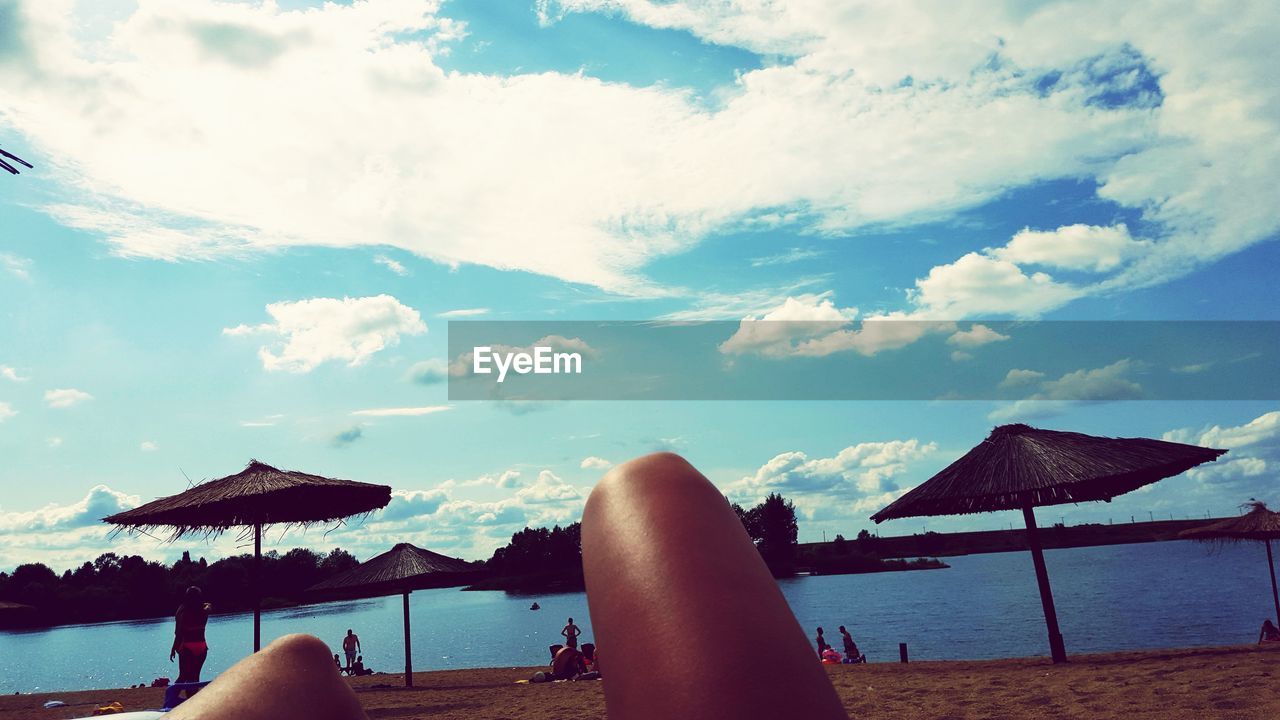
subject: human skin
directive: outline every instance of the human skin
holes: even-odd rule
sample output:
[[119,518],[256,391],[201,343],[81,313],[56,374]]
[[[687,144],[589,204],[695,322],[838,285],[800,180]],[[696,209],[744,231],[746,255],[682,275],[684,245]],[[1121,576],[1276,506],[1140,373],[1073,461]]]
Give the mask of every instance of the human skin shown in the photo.
[[220,675],[217,680],[167,715],[173,720],[196,718],[207,720],[286,720],[290,718],[307,718],[311,720],[368,720],[350,686],[340,676],[327,646],[317,638],[306,635],[290,635],[277,640],[260,652],[244,659]]
[[805,718],[811,720],[846,718],[842,704],[777,585],[726,499],[708,480],[680,456],[666,453],[643,456],[615,468],[594,488],[585,509],[582,527],[583,557],[589,605],[596,642],[608,657],[604,686],[610,720],[647,720],[651,718]]

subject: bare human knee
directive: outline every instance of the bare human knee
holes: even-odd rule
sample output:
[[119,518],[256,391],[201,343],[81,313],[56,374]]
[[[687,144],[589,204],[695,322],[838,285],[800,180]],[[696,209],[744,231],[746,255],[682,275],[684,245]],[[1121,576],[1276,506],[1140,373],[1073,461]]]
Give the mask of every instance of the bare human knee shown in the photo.
[[273,664],[279,663],[294,668],[332,668],[334,664],[328,646],[318,638],[305,634],[291,634],[275,640],[264,649],[262,655],[264,660]]
[[590,525],[592,517],[599,514],[609,503],[612,496],[621,499],[629,496],[661,494],[672,489],[687,491],[693,486],[704,486],[708,489],[715,489],[686,459],[676,453],[658,452],[632,459],[614,468],[604,476],[592,491],[584,509],[583,525]]

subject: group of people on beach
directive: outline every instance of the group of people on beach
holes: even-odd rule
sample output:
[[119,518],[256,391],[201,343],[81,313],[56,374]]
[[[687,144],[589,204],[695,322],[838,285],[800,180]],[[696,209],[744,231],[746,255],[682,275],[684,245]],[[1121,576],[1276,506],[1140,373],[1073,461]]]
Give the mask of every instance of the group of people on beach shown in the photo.
[[843,654],[836,650],[825,640],[823,628],[819,626],[816,630],[816,641],[818,658],[821,662],[829,664],[846,664],[867,663],[866,655],[859,651],[858,647],[845,626],[841,625],[838,629],[842,637],[842,642],[844,650]]
[[529,681],[536,683],[564,680],[592,680],[601,678],[599,651],[593,643],[583,643],[580,649],[578,640],[581,634],[581,628],[575,624],[571,616],[560,633],[565,639],[564,643],[550,646],[551,661],[549,671],[538,671]]
[[363,660],[362,651],[359,636],[354,633],[352,629],[348,629],[342,641],[342,646],[346,661],[345,667],[337,652],[333,656],[334,662],[339,671],[350,676],[361,676],[374,674],[373,670],[365,667]]

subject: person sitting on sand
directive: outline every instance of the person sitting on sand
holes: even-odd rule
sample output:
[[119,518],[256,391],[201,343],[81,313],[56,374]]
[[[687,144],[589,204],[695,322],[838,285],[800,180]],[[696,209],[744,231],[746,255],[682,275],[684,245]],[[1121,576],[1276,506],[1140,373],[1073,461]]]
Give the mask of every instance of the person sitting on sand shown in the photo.
[[562,630],[562,634],[566,639],[566,645],[570,648],[577,648],[577,639],[581,632],[580,628],[574,624],[573,618],[569,617],[566,625]]
[[333,656],[334,663],[338,670],[341,671],[344,669],[341,662],[339,656],[336,652]]
[[175,616],[175,634],[170,655],[171,663],[177,656],[179,665],[178,683],[199,682],[201,670],[208,654],[205,631],[211,606],[203,602],[201,588],[191,585],[186,591],[183,602],[177,610]]
[[825,641],[824,632],[822,627],[818,627],[816,630],[816,637],[817,653],[820,659],[822,659],[824,651],[830,648],[829,644]]
[[845,663],[866,663],[865,655],[861,654],[854,640],[844,626],[839,626],[839,632],[841,633],[844,650]]
[[570,680],[588,671],[582,652],[571,646],[566,646],[559,651],[551,664],[552,669],[551,674],[552,678],[558,680]]
[[1261,628],[1258,643],[1269,642],[1276,642],[1280,641],[1280,630],[1270,619],[1266,619]]
[[[610,649],[610,680],[603,688],[609,720],[648,720],[652,718],[698,718],[848,720],[842,703],[824,669],[812,661],[813,650],[772,575],[723,494],[688,462],[674,454],[659,452],[616,467],[594,486],[585,508],[581,528],[583,565],[596,639]],[[200,693],[171,711],[167,720],[367,720],[352,686],[327,670],[331,652],[320,639],[304,635],[289,635],[235,664]],[[669,658],[677,648],[681,658],[732,658],[732,662],[704,662],[693,673],[655,659]],[[636,558],[662,558],[662,562],[637,562]],[[637,612],[637,608],[661,608],[661,612]]]
[[352,665],[350,669],[350,674],[354,676],[364,676],[373,674],[373,671],[365,668],[362,656],[358,656],[356,660]]

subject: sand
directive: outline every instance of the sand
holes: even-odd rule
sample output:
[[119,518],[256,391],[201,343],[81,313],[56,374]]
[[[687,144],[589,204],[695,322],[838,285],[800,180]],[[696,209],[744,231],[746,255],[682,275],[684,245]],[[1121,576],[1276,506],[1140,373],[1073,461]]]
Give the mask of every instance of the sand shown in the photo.
[[[852,718],[976,718],[1045,717],[1141,720],[1147,718],[1280,718],[1280,645],[1186,649],[1073,656],[1069,665],[1054,666],[1045,659],[887,663],[826,667]],[[351,680],[371,719],[526,720],[605,716],[601,682],[514,685],[514,681],[531,675],[533,668],[508,668],[416,673],[416,688],[402,688],[400,675],[378,675]],[[89,691],[0,697],[0,720],[58,720],[88,715],[96,705],[118,700],[129,710],[157,707],[162,697],[161,689]],[[51,698],[69,703],[67,708],[44,710],[41,705]]]

